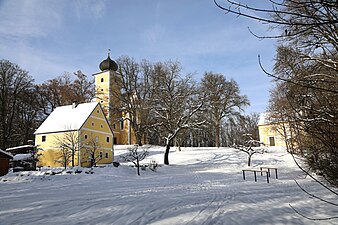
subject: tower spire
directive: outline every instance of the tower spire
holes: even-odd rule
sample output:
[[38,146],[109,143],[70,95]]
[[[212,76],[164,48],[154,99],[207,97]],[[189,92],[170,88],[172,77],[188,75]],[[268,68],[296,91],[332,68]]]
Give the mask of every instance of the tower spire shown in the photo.
[[111,49],[108,49],[108,55],[107,59],[103,60],[100,64],[99,67],[101,71],[112,70],[112,71],[116,71],[118,70],[118,66],[116,62],[110,58],[110,53]]

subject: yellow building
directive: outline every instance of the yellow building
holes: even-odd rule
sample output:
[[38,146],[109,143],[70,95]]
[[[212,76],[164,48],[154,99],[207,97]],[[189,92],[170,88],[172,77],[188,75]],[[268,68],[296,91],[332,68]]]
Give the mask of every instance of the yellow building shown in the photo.
[[[105,116],[102,108],[100,104],[96,102],[76,104],[58,107],[54,110],[35,132],[35,145],[42,149],[38,152],[42,154],[38,163],[39,166],[45,166],[58,167],[66,165],[71,166],[71,162],[74,157],[74,165],[78,166],[87,167],[91,166],[95,163],[100,164],[112,163],[114,158],[113,145],[113,133]],[[74,155],[72,153],[74,149]]]
[[288,138],[289,134],[289,128],[287,123],[272,123],[268,118],[268,114],[266,113],[262,113],[259,120],[258,125],[259,132],[260,142],[262,142],[266,145],[271,146],[286,147],[286,142]]
[[130,121],[128,119],[128,114],[121,110],[121,104],[120,100],[121,94],[121,81],[122,77],[117,71],[118,67],[117,63],[111,59],[108,52],[108,57],[100,63],[99,67],[101,71],[92,75],[95,77],[95,92],[96,101],[100,103],[107,118],[111,128],[114,133],[114,144],[118,144],[122,145],[127,144],[136,144],[136,139],[133,131],[130,125]]

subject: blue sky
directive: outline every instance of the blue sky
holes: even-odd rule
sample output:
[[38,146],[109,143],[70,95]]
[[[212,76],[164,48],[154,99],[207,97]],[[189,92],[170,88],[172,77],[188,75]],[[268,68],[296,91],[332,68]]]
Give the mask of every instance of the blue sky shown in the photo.
[[241,92],[249,97],[252,106],[246,108],[246,112],[264,112],[268,103],[269,90],[272,86],[271,79],[266,76],[259,67],[257,56],[261,55],[263,63],[267,70],[271,70],[275,51],[275,42],[271,40],[259,40],[249,33],[247,26],[259,34],[270,32],[265,25],[242,18],[238,18],[233,15],[227,15],[215,6],[212,0],[100,0],[0,0],[0,58],[9,60],[17,64],[23,69],[27,70],[38,84],[67,72],[74,72],[79,70],[89,75],[99,71],[98,64],[107,57],[107,50],[111,48],[111,57],[116,59],[124,54],[134,58],[138,61],[145,59],[155,62],[169,60],[177,60],[182,64],[185,73],[195,73],[195,78],[199,81],[205,71],[210,71],[224,74],[227,78],[236,80],[240,86]]

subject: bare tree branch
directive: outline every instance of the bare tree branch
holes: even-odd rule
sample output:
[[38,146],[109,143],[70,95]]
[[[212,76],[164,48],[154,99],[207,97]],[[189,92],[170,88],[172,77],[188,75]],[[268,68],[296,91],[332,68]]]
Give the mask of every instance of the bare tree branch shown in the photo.
[[338,216],[329,217],[321,218],[315,218],[309,217],[301,213],[297,210],[290,204],[288,205],[299,215],[309,220],[316,221],[322,221],[334,219],[338,219]]

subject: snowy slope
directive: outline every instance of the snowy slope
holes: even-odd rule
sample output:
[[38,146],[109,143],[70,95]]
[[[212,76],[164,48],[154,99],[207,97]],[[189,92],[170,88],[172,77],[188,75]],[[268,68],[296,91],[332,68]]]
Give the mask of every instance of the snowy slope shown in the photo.
[[[69,174],[47,175],[46,171],[36,172],[23,172],[17,176],[13,173],[0,178],[0,224],[132,224],[191,224],[226,224],[230,225],[247,224],[338,224],[338,220],[326,221],[310,221],[296,214],[289,206],[289,203],[303,213],[320,217],[337,214],[332,208],[328,207],[317,200],[311,199],[295,185],[294,178],[309,191],[329,199],[333,197],[310,179],[306,178],[295,165],[290,155],[280,150],[269,149],[268,153],[253,156],[253,166],[268,165],[279,167],[279,180],[271,178],[271,183],[267,184],[264,177],[258,176],[258,182],[254,182],[252,174],[248,174],[248,179],[244,181],[242,177],[242,169],[246,167],[246,154],[230,148],[182,148],[181,152],[171,151],[169,157],[171,166],[162,166],[155,172],[149,170],[141,171],[141,176],[137,177],[135,169],[123,163],[119,168],[109,167],[94,169],[94,174]],[[164,147],[151,147],[150,155],[143,163],[156,160],[162,164]],[[117,159],[126,152],[120,146],[115,153]]]

